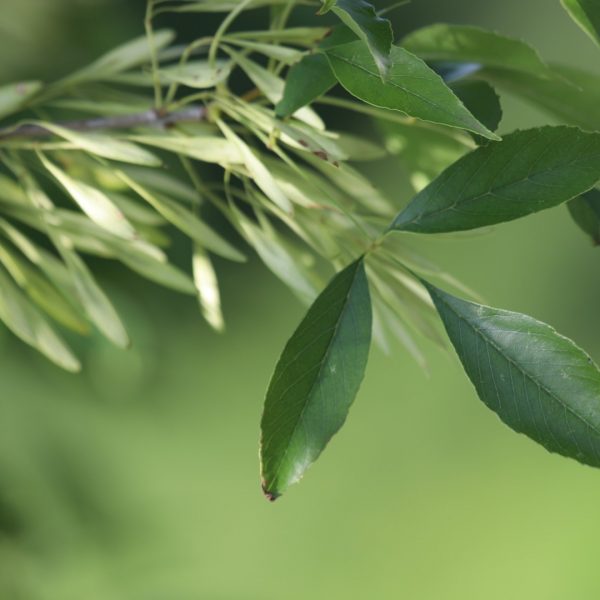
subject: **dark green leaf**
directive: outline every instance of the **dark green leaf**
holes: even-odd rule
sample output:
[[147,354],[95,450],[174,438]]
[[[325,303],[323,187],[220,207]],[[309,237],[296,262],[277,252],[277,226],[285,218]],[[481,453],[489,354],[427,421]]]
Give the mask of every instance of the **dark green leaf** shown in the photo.
[[450,87],[472,114],[484,125],[491,131],[496,131],[502,118],[502,110],[499,98],[492,86],[483,81],[469,80],[463,80],[454,82]]
[[286,82],[283,99],[276,105],[276,115],[281,118],[290,116],[296,111],[327,92],[336,82],[326,57],[320,54],[313,54],[305,57],[298,63],[291,68],[286,78]]
[[378,16],[372,4],[363,0],[339,0],[325,3],[324,10],[330,10],[336,14],[341,21],[367,45],[381,75],[385,75],[389,66],[389,59],[393,38],[393,34],[390,21]]
[[312,306],[284,349],[276,368],[267,393],[262,423],[261,457],[263,489],[269,499],[274,500],[302,477],[307,468],[316,460],[331,438],[343,424],[363,378],[368,356],[371,337],[371,301],[362,257],[336,275]]
[[337,79],[351,94],[364,101],[375,106],[396,110],[425,121],[429,121],[467,130],[491,139],[500,139],[476,119],[446,85],[441,78],[421,60],[402,48],[393,47],[391,54],[391,65],[384,84],[380,78],[373,60],[366,46],[360,41],[328,49],[326,53]]
[[600,245],[600,190],[594,189],[570,201],[567,206],[573,219],[584,232],[589,235],[595,245]]
[[558,205],[571,199],[592,188],[600,178],[600,134],[586,133],[574,128],[560,126],[518,131],[505,137],[503,141],[480,147],[451,166],[426,188],[420,192],[398,216],[393,224],[392,229],[428,233],[469,230],[511,220]]
[[600,2],[597,0],[561,0],[562,4],[576,22],[590,37],[595,43],[600,45]]
[[479,396],[486,405],[498,414],[505,423],[517,432],[525,434],[549,450],[594,466],[600,466],[600,373],[590,358],[571,341],[557,333],[553,328],[526,315],[488,307],[459,299],[425,282],[460,359]]
[[528,73],[537,77],[554,78],[553,73],[533,48],[520,40],[501,35],[478,27],[441,24],[434,24],[411,33],[402,40],[402,46],[427,61],[450,61],[474,63],[484,66]]

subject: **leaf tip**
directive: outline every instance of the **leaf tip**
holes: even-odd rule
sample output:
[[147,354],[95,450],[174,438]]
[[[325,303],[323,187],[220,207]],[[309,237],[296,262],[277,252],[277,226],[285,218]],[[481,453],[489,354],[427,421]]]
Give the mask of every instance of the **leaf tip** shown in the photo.
[[263,480],[262,485],[262,490],[265,497],[268,501],[272,503],[276,501],[281,495],[281,493],[269,490],[266,481]]

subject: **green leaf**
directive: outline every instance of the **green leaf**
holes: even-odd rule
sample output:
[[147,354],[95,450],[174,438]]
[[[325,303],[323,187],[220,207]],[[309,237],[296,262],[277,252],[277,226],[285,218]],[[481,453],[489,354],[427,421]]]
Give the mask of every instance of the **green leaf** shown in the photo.
[[20,110],[27,101],[32,97],[41,89],[43,84],[38,81],[26,81],[0,86],[0,118],[10,115]]
[[70,176],[47,159],[42,154],[38,155],[44,166],[62,186],[90,219],[115,235],[130,239],[135,237],[135,231],[131,224],[126,220],[123,214],[111,201],[105,194],[96,188],[89,185]]
[[200,246],[195,245],[192,264],[195,287],[198,293],[198,298],[202,312],[204,317],[211,327],[217,331],[222,332],[225,326],[222,311],[219,286],[217,276],[209,256],[203,250]]
[[[141,36],[119,46],[101,57],[88,66],[70,76],[58,84],[72,83],[85,81],[102,80],[137,66],[151,62],[152,49],[146,36]],[[174,32],[170,30],[160,30],[153,33],[153,46],[158,51],[169,45],[175,37]]]
[[600,245],[600,190],[593,189],[588,192],[570,201],[567,206],[573,219],[576,223],[591,239],[594,245]]
[[43,354],[56,364],[67,371],[76,372],[81,369],[80,363],[68,347],[49,325],[40,312],[16,286],[4,270],[0,268],[0,318],[13,333]]
[[[161,80],[171,83],[177,83],[191,88],[200,89],[210,88],[227,79],[231,70],[231,65],[229,61],[218,60],[214,66],[207,61],[191,61],[183,65],[178,65],[161,69],[158,74]],[[152,79],[150,76],[150,81],[152,85]]]
[[35,124],[68,141],[80,149],[95,155],[112,160],[147,166],[161,166],[161,161],[156,156],[128,141],[120,140],[113,136],[99,133],[80,133],[58,125],[41,121]]
[[276,106],[276,116],[281,118],[290,116],[298,110],[324,94],[337,82],[325,56],[321,54],[313,54],[305,57],[298,63],[292,67],[287,75],[283,97]]
[[329,33],[330,28],[326,27],[291,27],[284,29],[279,29],[256,31],[240,31],[228,34],[227,39],[231,41],[231,38],[258,40],[269,42],[275,42],[290,43],[310,47],[323,38]]
[[586,130],[600,130],[600,112],[598,108],[600,104],[600,77],[591,73],[570,67],[552,65],[552,69],[557,73],[556,79],[543,79],[529,74],[496,69],[485,69],[477,73],[478,77],[485,79],[502,91],[515,95],[542,109],[548,113],[559,118],[562,122],[579,127]]
[[227,139],[236,146],[242,157],[247,170],[256,184],[272,202],[288,213],[293,212],[293,207],[290,201],[278,185],[268,170],[259,158],[245,142],[224,122],[219,120],[217,124]]
[[390,55],[393,39],[393,34],[390,21],[378,16],[372,4],[363,0],[337,0],[328,7],[324,6],[324,10],[330,10],[367,45],[381,75],[385,76],[390,64]]
[[60,243],[58,248],[72,276],[79,300],[84,308],[89,318],[104,336],[119,347],[126,348],[131,344],[126,331],[116,311],[106,295],[102,290],[85,264],[78,254],[68,248],[64,243]]
[[[80,334],[88,334],[90,329],[88,324],[78,313],[78,309],[39,271],[6,245],[0,243],[0,261],[18,285],[31,299],[42,310],[60,324]],[[11,227],[10,224],[0,221],[0,227]]]
[[526,315],[488,307],[459,299],[425,282],[459,357],[481,400],[499,416],[511,428],[530,437],[549,450],[593,466],[600,466],[600,373],[590,358],[571,341],[557,333],[553,328]]
[[239,211],[236,210],[236,219],[242,231],[265,265],[282,281],[295,292],[300,299],[308,304],[314,300],[318,293],[314,276],[304,265],[301,258],[291,245],[285,239],[278,235],[266,219],[261,219],[261,227],[256,225]]
[[274,500],[301,478],[306,470],[319,456],[331,438],[342,427],[363,378],[370,346],[372,313],[367,279],[362,257],[338,273],[314,303],[287,344],[278,362],[266,396],[265,407],[261,425],[261,458],[263,491],[270,500]]
[[562,5],[569,13],[574,20],[581,28],[596,44],[600,45],[600,2],[597,0],[561,0]]
[[139,256],[123,255],[118,258],[122,263],[132,270],[149,280],[153,281],[165,287],[187,294],[195,294],[195,287],[193,282],[187,274],[168,262],[159,261]]
[[536,77],[553,78],[554,74],[534,49],[522,41],[477,27],[442,24],[434,24],[411,33],[402,40],[401,45],[411,52],[428,61],[451,61],[473,63],[483,66],[527,73]]
[[234,163],[242,163],[242,157],[237,147],[225,138],[211,135],[190,136],[178,135],[156,135],[152,136],[132,136],[131,139],[142,144],[160,148],[167,151],[184,155],[199,161],[219,164],[225,166]]
[[500,104],[500,100],[493,87],[484,81],[468,80],[462,80],[452,83],[450,87],[472,114],[491,131],[496,131],[502,118],[502,109]]
[[586,133],[574,128],[560,126],[518,131],[505,137],[503,141],[478,148],[452,165],[416,196],[398,216],[392,225],[393,229],[423,233],[431,233],[467,230],[512,220],[552,207],[569,200],[594,187],[600,178],[600,134]]
[[152,206],[155,210],[176,227],[185,233],[203,247],[223,257],[233,261],[245,262],[245,256],[186,207],[173,200],[151,193],[125,173],[119,172],[120,178],[135,192]]
[[328,49],[326,55],[339,82],[348,92],[367,103],[375,106],[399,111],[405,114],[422,120],[446,125],[467,130],[491,139],[500,139],[484,126],[471,114],[437,74],[428,67],[423,61],[402,48],[393,47],[391,53],[391,65],[384,84],[380,78],[372,58],[363,42],[358,41]]
[[[182,5],[169,8],[169,12],[185,13],[190,12],[197,12],[201,13],[208,12],[228,12],[238,7],[240,0],[198,0],[194,1],[188,0]],[[290,0],[251,0],[245,9],[252,9],[274,5],[288,4]]]
[[285,46],[264,43],[236,38],[227,36],[226,41],[235,45],[263,55],[278,61],[286,65],[291,65],[299,61],[305,53],[297,49]]

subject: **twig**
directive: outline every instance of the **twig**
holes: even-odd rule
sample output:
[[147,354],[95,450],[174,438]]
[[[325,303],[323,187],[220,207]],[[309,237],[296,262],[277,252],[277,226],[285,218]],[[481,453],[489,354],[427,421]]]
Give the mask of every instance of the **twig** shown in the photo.
[[[120,129],[128,129],[143,126],[151,126],[164,129],[172,126],[178,123],[203,121],[206,117],[207,111],[204,106],[193,105],[180,110],[169,113],[152,109],[145,112],[75,121],[58,122],[57,125],[74,131],[87,132]],[[0,141],[16,138],[39,138],[52,137],[52,133],[41,125],[33,124],[25,124],[0,130]]]

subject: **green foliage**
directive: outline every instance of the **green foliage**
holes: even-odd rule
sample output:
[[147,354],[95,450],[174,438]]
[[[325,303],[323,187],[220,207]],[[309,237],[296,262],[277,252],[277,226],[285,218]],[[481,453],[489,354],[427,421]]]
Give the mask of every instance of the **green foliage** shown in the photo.
[[[526,316],[493,309],[453,297],[421,278],[433,278],[472,296],[462,284],[413,252],[407,232],[432,234],[464,231],[512,220],[567,202],[575,221],[597,244],[599,239],[597,186],[600,179],[600,79],[593,74],[548,64],[525,42],[475,27],[435,24],[411,33],[394,46],[390,22],[365,0],[241,0],[147,0],[146,35],[118,47],[86,67],[54,83],[24,82],[0,87],[0,116],[7,123],[0,136],[0,318],[15,334],[66,370],[79,371],[80,363],[59,332],[59,326],[85,336],[94,328],[120,348],[130,345],[126,328],[83,256],[118,261],[140,275],[185,294],[196,294],[203,317],[218,332],[226,327],[213,255],[242,263],[251,251],[310,308],[282,353],[268,390],[262,422],[261,458],[264,493],[274,500],[302,475],[344,423],[365,372],[371,337],[384,348],[390,335],[398,339],[420,365],[424,362],[417,335],[445,344],[432,318],[438,313],[481,399],[508,424],[553,451],[598,466],[599,372],[585,353],[547,326]],[[153,27],[163,13],[227,13],[213,35],[184,46],[173,44],[175,33]],[[520,96],[551,114],[561,124],[497,135],[503,115],[498,91]],[[398,197],[388,198],[356,163],[383,159],[399,165],[398,181],[416,192],[406,207]],[[595,2],[565,0],[564,5],[589,35],[598,39],[598,13]],[[323,106],[355,113],[367,127],[341,133],[327,128]],[[269,7],[270,22],[260,31],[235,31],[235,21],[244,11]],[[188,269],[170,263],[172,237],[188,239]],[[311,6],[318,15],[304,26],[286,27],[296,6]],[[70,113],[85,119],[62,120]]]

